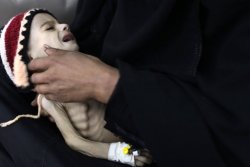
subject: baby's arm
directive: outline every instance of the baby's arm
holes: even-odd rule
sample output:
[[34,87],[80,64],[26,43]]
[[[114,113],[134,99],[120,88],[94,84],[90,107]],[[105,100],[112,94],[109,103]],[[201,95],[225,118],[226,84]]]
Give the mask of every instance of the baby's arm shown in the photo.
[[89,156],[94,156],[92,157],[107,159],[109,144],[91,141],[84,138],[79,135],[79,134],[72,125],[62,103],[59,103],[48,100],[42,96],[37,100],[41,100],[39,102],[42,106],[43,110],[46,110],[53,118],[56,124],[65,140],[66,143],[73,149]]
[[[123,163],[131,165],[143,166],[146,164],[150,164],[152,159],[148,151],[142,150],[142,154],[138,156],[134,156],[133,154],[129,154],[128,150],[128,144],[122,142],[109,143],[89,140],[80,135],[77,130],[76,131],[72,124],[67,113],[72,111],[65,111],[66,108],[69,109],[80,110],[82,111],[78,111],[83,114],[80,116],[79,123],[84,120],[88,118],[86,113],[89,106],[80,105],[76,103],[73,106],[72,102],[68,107],[67,105],[70,103],[67,103],[66,107],[62,103],[58,103],[50,101],[43,97],[39,98],[41,106],[54,118],[56,124],[61,132],[64,138],[66,143],[73,149],[86,155],[91,156],[98,158],[106,159]],[[75,117],[74,120],[78,120]],[[100,135],[97,136],[100,137]],[[100,112],[102,111],[97,111]],[[100,121],[102,120],[97,120]]]

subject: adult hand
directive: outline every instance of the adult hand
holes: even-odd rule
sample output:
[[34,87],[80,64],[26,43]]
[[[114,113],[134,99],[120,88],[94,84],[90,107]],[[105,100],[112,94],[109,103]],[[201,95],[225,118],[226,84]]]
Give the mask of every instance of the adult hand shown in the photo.
[[82,102],[88,99],[95,99],[103,103],[107,103],[112,93],[119,78],[119,73],[117,69],[110,66],[104,63],[97,58],[89,55],[78,52],[67,51],[51,48],[47,46],[44,50],[49,57],[45,57],[34,59],[31,61],[28,67],[33,73],[30,80],[34,83],[35,87],[34,89],[37,93],[44,94],[47,99],[54,100],[62,102]]

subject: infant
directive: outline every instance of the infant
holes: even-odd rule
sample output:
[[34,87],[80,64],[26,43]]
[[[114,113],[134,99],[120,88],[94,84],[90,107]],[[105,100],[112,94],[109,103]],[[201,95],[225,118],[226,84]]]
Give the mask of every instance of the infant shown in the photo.
[[[97,158],[101,158],[128,164],[132,166],[143,166],[151,163],[151,157],[149,153],[146,149],[140,150],[140,155],[138,150],[132,150],[132,146],[124,142],[106,129],[103,127],[106,123],[104,119],[105,111],[105,105],[94,100],[90,100],[85,103],[60,103],[46,99],[44,95],[38,95],[37,101],[38,105],[38,115],[20,115],[10,121],[0,124],[3,127],[8,126],[15,122],[22,117],[39,118],[41,112],[47,112],[54,120],[57,126],[61,132],[67,144],[73,149],[86,155],[92,156]],[[31,59],[47,56],[45,51],[47,47],[71,51],[78,51],[78,46],[74,37],[70,31],[68,25],[59,23],[53,15],[46,10],[42,9],[32,9],[24,13],[21,13],[13,17],[3,28],[1,32],[0,45],[1,58],[7,74],[14,84],[21,90],[29,90],[31,86],[29,79],[30,73],[27,69],[27,65]],[[90,117],[94,117],[91,123],[93,126],[90,131],[86,131],[86,118]]]

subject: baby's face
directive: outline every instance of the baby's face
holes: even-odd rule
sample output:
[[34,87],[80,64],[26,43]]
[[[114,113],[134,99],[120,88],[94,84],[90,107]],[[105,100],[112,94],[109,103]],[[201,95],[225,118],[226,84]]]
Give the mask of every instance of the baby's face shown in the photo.
[[74,37],[72,33],[70,32],[69,27],[67,24],[60,24],[55,18],[48,14],[44,13],[41,13],[34,16],[31,26],[29,42],[28,50],[29,55],[33,58],[42,57],[46,56],[45,52],[44,51],[44,44],[46,44],[54,48],[62,49],[63,50],[76,51],[78,50],[78,46]]

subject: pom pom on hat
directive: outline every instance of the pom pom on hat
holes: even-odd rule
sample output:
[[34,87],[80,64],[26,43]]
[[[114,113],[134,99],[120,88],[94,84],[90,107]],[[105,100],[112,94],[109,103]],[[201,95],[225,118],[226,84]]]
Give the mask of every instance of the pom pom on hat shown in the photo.
[[29,63],[30,59],[27,52],[28,50],[28,42],[30,34],[30,30],[32,21],[35,15],[39,13],[47,13],[55,17],[45,9],[31,9],[26,12],[18,14],[11,19],[9,21],[1,30],[0,37],[0,53],[2,62],[5,70],[10,79],[16,87],[23,89],[27,88],[31,86],[29,79],[30,74],[28,70],[27,65]]

